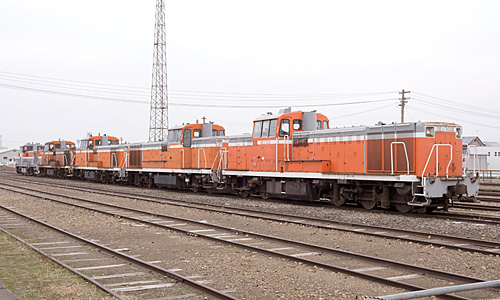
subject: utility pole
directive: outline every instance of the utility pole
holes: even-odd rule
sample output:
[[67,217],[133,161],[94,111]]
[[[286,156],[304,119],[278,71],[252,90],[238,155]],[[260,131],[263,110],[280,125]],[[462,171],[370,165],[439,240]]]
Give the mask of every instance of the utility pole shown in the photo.
[[163,0],[162,0],[158,0],[156,1],[154,53],[153,62],[151,98],[149,137],[149,141],[166,141],[168,133],[168,109],[167,76],[166,53],[165,11]]
[[401,106],[401,123],[404,123],[404,112],[405,104],[409,102],[405,100],[407,100],[410,98],[405,98],[405,94],[407,93],[411,93],[411,91],[405,91],[404,89],[398,94],[401,94],[401,103],[398,105]]

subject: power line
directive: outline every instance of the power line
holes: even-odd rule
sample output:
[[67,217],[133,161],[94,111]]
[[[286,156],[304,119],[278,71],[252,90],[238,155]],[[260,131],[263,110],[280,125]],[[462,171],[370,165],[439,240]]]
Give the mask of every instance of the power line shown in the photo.
[[[454,119],[461,122],[471,124],[489,128],[500,129],[500,127],[496,126],[493,126],[475,122],[468,120],[453,118]],[[448,116],[429,111],[422,109],[417,108],[413,106],[411,106],[411,109],[425,113],[449,119],[450,118],[449,114]]]
[[435,107],[440,109],[444,109],[448,111],[453,111],[464,114],[495,119],[500,119],[500,115],[493,115],[476,111],[470,110],[461,109],[454,106],[444,104],[440,104],[436,103],[431,100],[427,100],[419,97],[414,97],[413,99],[417,102],[422,102],[423,105]]
[[335,118],[336,119],[340,119],[348,117],[357,115],[362,114],[379,110],[385,109],[391,107],[393,107],[393,104],[389,104],[389,105],[382,106],[380,107],[367,110],[361,111],[351,114],[344,114]]
[[500,113],[500,110],[495,110],[491,108],[487,108],[478,106],[474,104],[474,105],[469,104],[471,103],[465,104],[461,103],[458,101],[454,101],[438,97],[432,96],[417,92],[413,93],[420,96],[420,98],[426,99],[430,101],[436,101],[442,103],[449,103],[447,104],[454,106],[452,107],[460,106],[464,107],[465,110],[470,111],[482,111]]
[[123,85],[106,84],[100,83],[81,81],[80,81],[64,79],[49,77],[30,75],[22,74],[18,73],[14,73],[10,72],[0,71],[0,73],[15,75],[25,77],[30,77],[46,79],[61,81],[78,83],[82,83],[94,85],[107,86],[111,86],[124,88],[139,89],[147,90],[150,88],[144,87],[139,87]]
[[[144,100],[138,100],[106,97],[72,93],[48,90],[19,86],[3,84],[0,83],[0,87],[2,87],[32,92],[42,93],[63,96],[67,96],[88,99],[107,101],[122,102],[128,103],[149,104],[149,102]],[[171,105],[177,106],[200,107],[245,108],[280,108],[284,105],[237,105],[215,104],[191,103],[184,103],[172,102]],[[300,107],[322,107],[335,106],[352,105],[372,103],[400,100],[397,98],[390,98],[388,99],[381,99],[358,101],[335,103],[306,104],[298,104],[293,106]],[[183,97],[175,97],[181,99]],[[186,98],[192,100],[194,99]]]
[[[243,97],[254,97],[267,96],[266,98],[301,98],[305,97],[310,98],[319,98],[323,97],[332,98],[348,98],[365,97],[396,93],[398,91],[376,92],[354,93],[254,93],[232,92],[201,91],[189,90],[181,90],[169,89],[169,92],[175,92],[179,94],[195,94],[202,97],[233,97],[236,95]],[[0,77],[4,77],[24,80],[44,82],[51,84],[63,85],[99,89],[103,89],[123,91],[123,89],[113,89],[109,87],[114,87],[134,89],[145,90],[144,94],[149,95],[149,88],[132,86],[108,84],[71,80],[61,79],[50,77],[38,76],[0,71],[1,73],[10,75],[0,75]],[[62,83],[52,82],[55,81],[78,83],[79,84]],[[47,79],[47,80],[32,79],[28,77]],[[102,88],[98,87],[93,87],[92,85],[104,86]]]
[[[221,101],[219,102],[228,101],[233,102],[238,100],[250,102],[267,102],[271,100],[275,102],[285,102],[289,103],[292,101],[320,101],[350,98],[366,97],[366,95],[375,95],[376,93],[364,94],[357,94],[353,96],[343,95],[333,97],[325,95],[322,96],[318,95],[313,98],[304,94],[299,94],[288,96],[276,96],[269,98],[271,96],[263,96],[264,98],[251,99],[257,97],[248,95],[238,96],[211,94],[201,94],[194,92],[170,93],[170,95],[177,99],[185,99],[195,101]],[[128,96],[145,97],[151,95],[149,93],[135,92],[128,92],[115,88],[93,87],[89,87],[82,85],[78,85],[62,83],[53,83],[49,81],[27,79],[27,80],[22,79],[2,78],[5,76],[0,74],[0,80],[4,80],[37,85],[41,85],[47,87],[53,87],[72,90],[94,92],[123,95]],[[26,89],[31,87],[22,87]],[[385,93],[378,93],[376,94],[387,94]]]

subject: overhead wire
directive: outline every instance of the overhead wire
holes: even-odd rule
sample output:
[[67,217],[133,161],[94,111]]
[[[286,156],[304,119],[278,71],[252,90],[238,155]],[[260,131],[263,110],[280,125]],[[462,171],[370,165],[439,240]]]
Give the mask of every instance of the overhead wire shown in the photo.
[[[183,99],[193,99],[193,95],[196,99],[203,98],[208,98],[218,100],[222,100],[228,98],[232,101],[235,97],[250,101],[266,101],[270,99],[276,100],[281,98],[285,101],[292,100],[303,101],[304,99],[312,101],[337,99],[338,98],[352,98],[376,96],[380,95],[397,93],[395,92],[375,92],[338,94],[332,93],[296,93],[292,94],[288,93],[252,93],[230,92],[198,91],[182,90],[169,89],[169,96],[177,95]],[[80,81],[60,79],[49,77],[37,76],[0,71],[0,79],[39,85],[45,82],[48,86],[61,87],[67,89],[71,87],[78,87],[78,90],[101,91],[105,92],[116,91],[120,91],[120,94],[142,95],[146,96],[150,93],[145,91],[150,88],[117,85],[113,85]],[[145,90],[144,92],[130,91],[126,91],[112,87],[139,89]]]
[[463,110],[468,112],[471,111],[478,111],[499,113],[500,115],[500,110],[496,110],[492,108],[488,108],[479,106],[475,104],[476,105],[471,105],[470,103],[464,104],[459,101],[455,101],[438,97],[433,96],[418,92],[413,92],[418,98],[441,103],[445,103],[449,106],[450,105],[456,108],[458,106],[464,107],[463,108]]
[[[142,100],[118,98],[107,97],[72,93],[27,87],[0,83],[0,87],[42,93],[64,96],[68,96],[88,99],[120,102],[133,103],[150,104],[150,102],[146,100]],[[280,108],[284,105],[238,105],[216,104],[192,103],[184,103],[170,102],[169,105],[180,106],[213,107],[238,108]],[[334,103],[304,104],[293,104],[297,107],[321,107],[330,106],[351,105],[381,102],[399,100],[396,98],[390,98],[388,99],[380,99],[357,101]],[[179,99],[187,99],[183,97],[175,97]],[[196,99],[186,98],[190,100],[194,100]]]
[[428,100],[418,97],[412,97],[412,99],[417,101],[418,102],[422,102],[423,105],[430,106],[441,109],[444,109],[448,111],[452,111],[464,114],[495,119],[500,119],[500,115],[494,115],[486,113],[470,110],[465,110],[461,108],[457,108],[456,106],[449,105],[438,103],[433,102],[432,100]]
[[[465,123],[476,125],[489,128],[500,129],[500,127],[498,126],[494,126],[480,123],[469,120],[462,119],[453,117],[453,120],[459,121]],[[450,119],[450,116],[437,113],[433,111],[430,111],[423,109],[418,108],[414,106],[407,106],[413,110],[419,111],[424,113],[437,116],[442,118],[449,119]]]

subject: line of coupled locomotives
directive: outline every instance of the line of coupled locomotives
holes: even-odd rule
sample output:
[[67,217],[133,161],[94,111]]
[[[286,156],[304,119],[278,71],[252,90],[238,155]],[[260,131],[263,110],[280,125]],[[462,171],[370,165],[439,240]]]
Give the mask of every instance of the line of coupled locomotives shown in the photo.
[[421,213],[448,208],[452,201],[476,197],[478,192],[478,175],[463,169],[461,127],[455,123],[433,122],[421,122],[330,128],[329,119],[322,113],[294,111],[287,107],[276,114],[269,113],[253,120],[253,134],[226,136],[224,127],[211,122],[186,125],[169,129],[168,141],[121,144],[118,138],[106,135],[91,136],[81,140],[78,145],[68,141],[52,141],[45,144],[28,144],[22,147],[21,156],[16,167],[17,173],[98,181],[105,183],[126,183],[141,186],[234,194],[244,197],[251,195],[267,198],[292,199],[327,202],[337,206],[356,204],[368,209],[378,207],[406,212],[414,211]]

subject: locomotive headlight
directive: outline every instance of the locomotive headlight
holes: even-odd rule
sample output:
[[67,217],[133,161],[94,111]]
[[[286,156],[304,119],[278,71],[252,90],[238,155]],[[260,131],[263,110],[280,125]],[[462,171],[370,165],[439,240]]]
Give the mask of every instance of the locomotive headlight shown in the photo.
[[426,137],[434,137],[435,130],[434,127],[426,127],[425,131],[426,135]]

